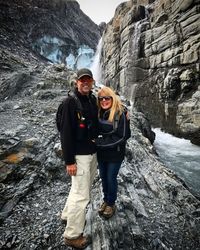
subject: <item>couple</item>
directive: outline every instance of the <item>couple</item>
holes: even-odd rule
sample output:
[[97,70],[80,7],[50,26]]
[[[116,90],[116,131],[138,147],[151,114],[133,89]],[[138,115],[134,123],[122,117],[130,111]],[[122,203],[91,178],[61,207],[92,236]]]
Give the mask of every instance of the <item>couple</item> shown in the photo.
[[103,189],[104,198],[98,213],[106,218],[110,218],[115,213],[115,203],[117,196],[117,175],[125,154],[125,149],[126,141],[130,136],[129,120],[127,119],[126,114],[119,98],[112,89],[105,87],[101,88],[98,93],[98,101],[91,92],[94,82],[92,72],[88,69],[84,68],[77,71],[77,79],[76,83],[75,94],[81,103],[82,109],[81,116],[77,109],[76,99],[70,96],[66,99],[63,109],[63,113],[61,131],[61,144],[66,168],[66,172],[70,175],[72,180],[71,187],[67,201],[61,215],[61,219],[67,223],[64,233],[65,244],[77,248],[82,249],[92,242],[88,236],[83,236],[83,232],[85,224],[86,207],[90,200],[90,192],[93,181],[96,174],[97,160]]

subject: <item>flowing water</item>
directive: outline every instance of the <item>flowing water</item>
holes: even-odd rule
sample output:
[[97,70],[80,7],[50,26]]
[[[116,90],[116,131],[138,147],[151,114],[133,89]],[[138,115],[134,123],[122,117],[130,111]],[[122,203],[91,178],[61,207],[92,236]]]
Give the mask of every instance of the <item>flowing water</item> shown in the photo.
[[175,172],[180,178],[184,180],[187,185],[190,189],[192,193],[200,197],[200,147],[192,144],[189,140],[183,139],[178,138],[163,132],[157,128],[153,130],[156,134],[156,138],[154,144],[155,147],[161,159],[165,164],[167,166]]
[[101,72],[100,57],[102,46],[102,37],[99,41],[96,52],[94,57],[93,62],[90,68],[93,74],[93,76],[95,80],[95,84],[96,86],[100,86],[102,85],[101,78],[102,78],[101,76]]

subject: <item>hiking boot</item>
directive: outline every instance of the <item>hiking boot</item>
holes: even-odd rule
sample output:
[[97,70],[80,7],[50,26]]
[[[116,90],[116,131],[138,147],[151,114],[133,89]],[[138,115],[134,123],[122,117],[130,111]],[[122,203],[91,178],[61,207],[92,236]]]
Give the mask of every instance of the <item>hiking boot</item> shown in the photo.
[[67,246],[73,247],[79,249],[83,249],[87,247],[91,242],[91,238],[88,236],[84,236],[81,234],[78,238],[74,239],[72,239],[64,238],[64,241]]
[[111,206],[109,206],[107,205],[102,215],[106,218],[110,218],[114,215],[116,208],[116,206],[115,205]]
[[99,208],[98,211],[99,214],[102,215],[107,205],[106,201],[105,203],[104,201]]

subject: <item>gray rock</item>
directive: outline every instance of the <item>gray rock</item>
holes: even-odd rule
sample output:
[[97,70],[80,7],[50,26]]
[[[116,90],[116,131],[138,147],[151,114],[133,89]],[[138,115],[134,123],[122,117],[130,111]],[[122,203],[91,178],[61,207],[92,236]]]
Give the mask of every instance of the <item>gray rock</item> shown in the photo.
[[[112,21],[108,24],[104,33],[102,41],[103,53],[101,53],[102,81],[106,83],[119,91],[131,101],[136,109],[143,112],[154,127],[160,127],[164,130],[175,135],[189,139],[195,144],[200,145],[199,128],[200,130],[200,120],[195,118],[199,111],[199,107],[198,88],[200,79],[199,75],[199,8],[198,1],[187,1],[177,0],[172,3],[168,0],[164,1],[161,0],[157,2],[142,1],[130,1],[119,6]],[[143,8],[147,12],[144,16]]]
[[[65,173],[64,164],[59,155],[59,135],[56,129],[55,116],[58,105],[65,96],[73,81],[75,73],[62,66],[46,64],[42,58],[38,58],[27,49],[20,45],[19,37],[23,40],[24,34],[6,31],[14,29],[13,25],[5,27],[5,22],[1,22],[0,35],[0,41],[5,41],[0,44],[1,71],[0,86],[3,82],[7,95],[2,92],[0,105],[5,110],[0,113],[0,249],[66,249],[63,240],[64,225],[60,223],[60,215],[70,188],[70,177]],[[97,174],[91,192],[92,200],[87,209],[87,217],[85,233],[91,233],[93,242],[87,249],[136,249],[140,250],[165,249],[199,249],[199,211],[200,207],[199,200],[190,193],[183,181],[178,178],[161,163],[152,144],[155,136],[147,119],[143,112],[130,111],[132,137],[128,141],[126,156],[118,177],[118,189],[117,210],[114,216],[109,220],[105,220],[98,215],[97,211],[102,199],[101,181]],[[144,14],[144,8],[139,8],[131,2],[122,3],[116,12],[125,16],[126,10],[130,10],[128,19],[124,18],[130,26],[136,12],[138,20],[140,14]],[[65,11],[66,0],[37,2],[40,6],[39,14],[46,9],[59,13]],[[20,1],[21,6],[16,4],[14,9],[10,8],[10,13],[20,18],[24,17],[24,9],[33,11],[29,1]],[[16,84],[10,82],[14,75],[18,75],[25,71],[30,78]],[[188,72],[182,73],[177,66],[174,74],[179,74],[185,83],[193,75]],[[115,31],[116,45],[119,41],[120,21],[115,21]],[[188,108],[193,105],[194,98],[198,103],[198,94],[194,93],[189,103]],[[10,3],[4,3],[0,11],[1,16],[7,9]],[[157,21],[155,27],[165,22],[168,17],[164,16]],[[117,64],[113,64],[114,57],[111,52],[110,57],[112,68],[117,70]],[[157,75],[157,82],[163,86],[163,81],[169,72],[163,75],[162,82]],[[126,74],[126,59],[123,63],[124,74],[120,76],[122,80]],[[141,79],[140,76],[129,74],[130,79]],[[173,85],[174,81],[169,79],[165,81],[167,86]],[[117,51],[112,50],[117,60],[121,60]],[[130,68],[139,68],[139,64],[134,62]],[[129,34],[124,23],[124,36]],[[37,35],[33,28],[30,39]],[[180,9],[187,9],[191,13],[189,4]],[[41,94],[50,93],[46,98],[41,98]],[[143,94],[151,89],[143,87]],[[137,29],[133,25],[129,27],[133,31]],[[140,31],[150,26],[145,24]],[[146,60],[140,61],[144,67]],[[193,109],[194,113],[198,114],[197,109]],[[147,70],[142,68],[139,72],[143,72]],[[170,94],[163,92],[164,97]],[[77,3],[73,3],[74,7],[78,7]],[[38,87],[42,81],[42,88]],[[19,23],[16,19],[16,28]],[[4,85],[6,81],[10,86]],[[38,90],[40,94],[34,95]],[[12,3],[20,3],[17,0]],[[124,41],[124,47],[128,43]],[[11,85],[15,88],[10,90]],[[7,20],[11,20],[9,15]],[[115,76],[114,71],[111,76]],[[169,107],[168,102],[165,107]],[[189,121],[189,125],[194,123]],[[24,25],[20,26],[25,29]]]

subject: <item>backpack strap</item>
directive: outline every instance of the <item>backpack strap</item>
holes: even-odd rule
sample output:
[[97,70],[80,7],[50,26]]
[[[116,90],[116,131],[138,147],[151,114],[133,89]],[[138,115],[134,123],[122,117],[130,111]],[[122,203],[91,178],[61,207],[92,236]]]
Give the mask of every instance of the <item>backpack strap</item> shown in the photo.
[[82,111],[83,109],[82,105],[79,99],[75,93],[73,91],[69,90],[68,92],[68,96],[69,96],[75,99],[77,106],[78,110]]
[[83,116],[82,114],[83,108],[81,103],[79,99],[75,93],[73,91],[69,90],[68,92],[68,96],[69,96],[73,98],[74,98],[75,101],[77,106],[77,115],[79,120],[82,120]]
[[113,120],[113,129],[114,131],[117,130],[120,117],[119,113],[116,113]]
[[[120,117],[119,113],[116,113],[114,117],[113,124],[113,128],[114,132],[118,127],[118,125],[120,118]],[[125,115],[126,117],[126,115],[128,111],[128,110],[124,105],[123,107],[124,109],[122,113],[126,114]],[[127,117],[126,118],[127,120]]]

